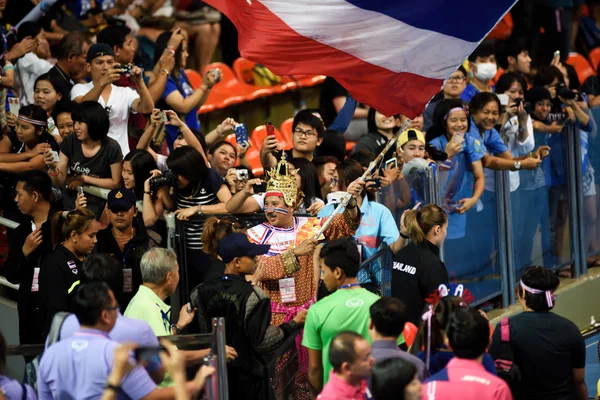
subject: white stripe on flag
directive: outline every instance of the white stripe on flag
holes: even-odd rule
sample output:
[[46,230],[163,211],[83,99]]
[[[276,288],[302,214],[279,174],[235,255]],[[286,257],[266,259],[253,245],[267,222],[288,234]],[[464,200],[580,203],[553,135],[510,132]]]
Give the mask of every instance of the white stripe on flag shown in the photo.
[[298,34],[347,53],[366,62],[397,73],[408,72],[435,79],[447,79],[472,51],[477,47],[478,43],[463,40],[436,32],[414,27],[383,14],[359,8],[343,0],[258,0],[266,7]]

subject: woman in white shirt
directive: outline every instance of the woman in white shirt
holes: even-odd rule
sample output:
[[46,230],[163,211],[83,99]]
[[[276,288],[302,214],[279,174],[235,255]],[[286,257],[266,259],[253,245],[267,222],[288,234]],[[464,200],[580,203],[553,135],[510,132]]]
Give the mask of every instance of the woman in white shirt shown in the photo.
[[34,83],[39,76],[49,71],[54,66],[45,59],[50,57],[50,51],[49,44],[41,27],[38,23],[29,21],[22,24],[18,30],[18,40],[19,42],[28,37],[35,38],[37,44],[32,51],[26,54],[17,60],[15,64],[15,82],[14,89],[18,92],[21,105],[24,106],[34,103]]

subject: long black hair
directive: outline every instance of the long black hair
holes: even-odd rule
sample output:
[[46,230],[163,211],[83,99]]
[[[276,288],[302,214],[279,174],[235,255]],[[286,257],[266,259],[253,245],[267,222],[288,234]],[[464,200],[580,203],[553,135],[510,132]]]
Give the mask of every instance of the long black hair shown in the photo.
[[[161,33],[156,40],[154,50],[154,65],[156,65],[167,47],[169,41],[173,33],[172,31],[166,31]],[[179,75],[181,69],[186,66],[181,65],[181,57],[183,50],[183,42],[178,47],[175,52],[174,58],[175,62],[172,74]]]
[[191,146],[183,146],[173,150],[167,159],[167,167],[177,175],[179,175],[190,181],[190,183],[198,183],[205,179],[208,176],[209,170],[204,159],[200,153]]
[[153,156],[145,150],[138,149],[129,152],[123,161],[130,161],[131,167],[134,177],[135,186],[134,191],[137,200],[142,200],[144,193],[144,182],[151,176],[150,172],[158,168]]
[[321,197],[321,192],[319,184],[318,172],[311,162],[304,158],[292,158],[290,162],[298,172],[301,179],[302,189],[304,196],[303,200],[305,208],[309,209],[313,199]]

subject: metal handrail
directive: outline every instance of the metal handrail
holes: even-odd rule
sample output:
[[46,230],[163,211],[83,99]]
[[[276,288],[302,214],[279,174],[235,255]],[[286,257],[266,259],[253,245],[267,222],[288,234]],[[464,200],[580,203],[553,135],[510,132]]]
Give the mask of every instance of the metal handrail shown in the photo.
[[[7,228],[12,229],[16,229],[20,224],[17,222],[8,219],[3,217],[0,217],[0,225],[6,226]],[[20,286],[21,285],[10,283],[5,277],[1,276],[0,277],[0,285],[3,286],[16,290],[19,290]]]
[[0,285],[8,287],[15,290],[19,290],[20,286],[21,285],[10,283],[5,277],[1,276],[0,277]]

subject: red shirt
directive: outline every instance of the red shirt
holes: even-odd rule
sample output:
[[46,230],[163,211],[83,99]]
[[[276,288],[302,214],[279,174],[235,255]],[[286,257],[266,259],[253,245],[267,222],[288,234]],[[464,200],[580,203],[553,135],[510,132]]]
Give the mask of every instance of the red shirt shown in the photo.
[[509,388],[505,381],[498,377],[486,371],[482,364],[476,360],[462,359],[455,357],[448,363],[446,367],[429,379],[427,384],[423,386],[423,400],[453,400],[457,399],[464,400],[512,400],[513,398]]
[[366,380],[361,381],[361,384],[359,388],[352,386],[338,376],[332,371],[329,380],[317,398],[317,400],[364,400],[371,397],[367,397],[367,393],[368,389]]

